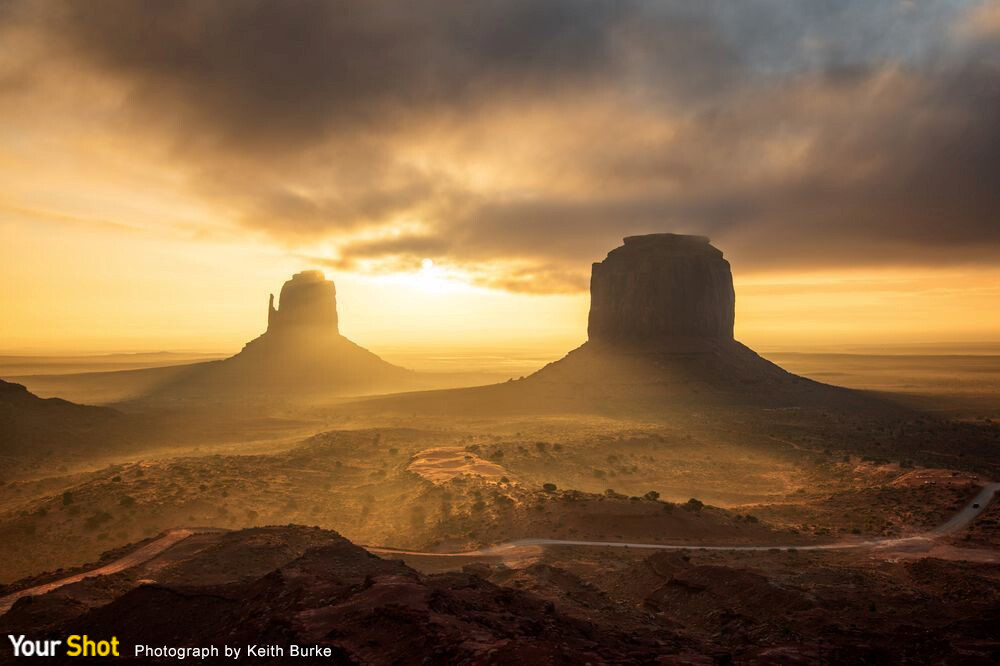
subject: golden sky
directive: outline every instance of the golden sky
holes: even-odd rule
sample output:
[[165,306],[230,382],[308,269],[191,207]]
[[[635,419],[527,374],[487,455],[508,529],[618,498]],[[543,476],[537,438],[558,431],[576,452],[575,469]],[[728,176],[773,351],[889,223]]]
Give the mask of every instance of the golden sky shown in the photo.
[[989,1],[778,3],[753,0],[737,3],[551,1],[368,3],[344,2],[6,2],[0,11],[0,351],[235,350],[265,326],[267,296],[295,271],[321,267],[337,283],[343,333],[370,348],[509,348],[561,351],[585,339],[588,269],[629,234],[665,231],[708,234],[732,263],[737,289],[737,337],[753,345],[776,346],[1000,339],[1000,164],[1000,56],[1000,3]]

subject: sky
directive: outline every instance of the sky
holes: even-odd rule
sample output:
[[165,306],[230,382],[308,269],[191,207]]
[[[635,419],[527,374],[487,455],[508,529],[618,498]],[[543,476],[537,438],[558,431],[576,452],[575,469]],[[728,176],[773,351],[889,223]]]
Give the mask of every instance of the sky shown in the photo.
[[947,0],[700,0],[272,1],[0,2],[0,350],[42,352],[177,349],[233,352],[265,327],[267,297],[297,270],[320,268],[337,283],[343,333],[370,348],[563,350],[585,340],[589,268],[630,234],[667,231],[708,235],[732,263],[737,292],[737,337],[753,345],[795,347],[821,344],[1000,340],[1000,2]]

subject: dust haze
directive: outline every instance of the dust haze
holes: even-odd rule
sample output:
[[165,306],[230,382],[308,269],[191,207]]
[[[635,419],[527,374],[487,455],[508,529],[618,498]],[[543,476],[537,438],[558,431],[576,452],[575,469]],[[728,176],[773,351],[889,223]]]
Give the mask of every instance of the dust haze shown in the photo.
[[[588,341],[533,373],[485,384],[477,373],[412,371],[389,363],[340,333],[336,285],[317,270],[294,274],[262,310],[263,333],[234,355],[218,359],[170,354],[4,358],[4,372],[29,371],[2,385],[4,473],[0,493],[1,624],[10,631],[53,631],[66,625],[101,630],[104,614],[126,605],[134,610],[118,634],[137,645],[149,641],[154,613],[185,611],[183,644],[220,642],[198,617],[265,634],[270,619],[324,610],[336,616],[341,638],[324,638],[324,621],[296,622],[295,636],[335,647],[348,663],[407,662],[388,634],[364,622],[353,605],[404,604],[407,632],[439,625],[411,595],[448,598],[449,629],[437,628],[417,653],[502,661],[519,654],[596,654],[608,662],[628,662],[627,654],[727,655],[755,663],[775,649],[808,661],[845,658],[948,659],[971,639],[982,656],[994,649],[988,628],[955,623],[975,613],[995,614],[1000,586],[1000,528],[992,498],[1000,468],[1000,361],[982,350],[771,352],[766,359],[733,338],[735,292],[730,265],[707,238],[664,233],[629,238],[593,268]],[[491,617],[494,594],[509,595],[517,620],[490,621],[488,650],[458,647],[472,606]],[[166,590],[224,589],[223,601],[176,605]],[[348,595],[331,607],[308,593],[290,608],[277,599],[307,587]],[[895,640],[916,625],[932,639],[900,648]],[[245,625],[238,609],[254,604],[264,624]],[[544,631],[524,628],[548,616]],[[856,625],[859,612],[880,622]],[[265,597],[248,596],[267,580]]]
[[[303,665],[1000,664],[1000,272],[1000,0],[783,2],[771,0],[423,0],[101,0],[0,0],[0,634],[24,637],[29,650],[75,635],[117,640],[129,663],[175,663],[168,650],[268,646],[261,663],[287,664],[292,646],[309,646]],[[0,665],[21,660],[5,640]]]

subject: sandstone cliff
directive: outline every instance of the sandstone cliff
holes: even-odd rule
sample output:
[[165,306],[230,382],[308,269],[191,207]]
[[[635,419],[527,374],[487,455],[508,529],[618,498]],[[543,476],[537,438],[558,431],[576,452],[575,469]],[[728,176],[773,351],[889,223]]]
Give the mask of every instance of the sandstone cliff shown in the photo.
[[708,238],[665,233],[624,238],[624,245],[611,251],[603,262],[593,264],[591,283],[591,306],[587,333],[591,341],[623,345],[670,344],[672,338],[705,338],[727,340],[733,339],[735,296],[730,266],[721,252],[710,244]]
[[274,308],[274,295],[270,296],[267,333],[278,334],[290,330],[306,328],[320,329],[331,334],[339,334],[335,283],[326,279],[322,271],[312,270],[298,273],[284,283],[280,292],[279,309]]

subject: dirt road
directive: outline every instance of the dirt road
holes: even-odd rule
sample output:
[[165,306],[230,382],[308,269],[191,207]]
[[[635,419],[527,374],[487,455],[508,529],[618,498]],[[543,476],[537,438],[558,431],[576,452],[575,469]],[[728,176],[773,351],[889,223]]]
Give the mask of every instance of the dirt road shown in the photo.
[[378,547],[366,547],[370,552],[392,554],[438,557],[483,556],[501,557],[515,549],[533,546],[579,546],[668,550],[753,551],[787,550],[820,551],[871,548],[917,552],[931,550],[937,543],[936,539],[955,532],[967,526],[977,515],[983,511],[1000,488],[1000,483],[994,482],[988,484],[962,509],[946,522],[931,531],[908,537],[848,540],[828,544],[740,546],[686,544],[658,544],[631,542],[617,542],[536,538],[519,539],[485,549],[460,553],[440,553],[409,551]]
[[194,533],[193,529],[171,529],[161,537],[119,559],[101,567],[85,572],[37,586],[25,589],[0,598],[0,615],[6,613],[19,598],[30,596],[37,596],[76,582],[93,577],[107,575],[120,572],[148,561]]
[[[668,550],[755,551],[787,550],[820,551],[870,548],[910,557],[930,553],[951,559],[965,559],[959,549],[941,546],[939,537],[951,534],[965,527],[984,510],[1000,489],[1000,483],[994,482],[988,484],[962,509],[946,522],[929,532],[910,537],[844,541],[826,544],[783,546],[735,546],[684,544],[661,544],[532,538],[521,539],[478,550],[453,553],[440,553],[406,550],[374,546],[361,546],[370,552],[389,555],[393,554],[440,558],[497,558],[512,564],[534,561],[540,555],[543,546],[573,546]],[[16,592],[0,599],[0,615],[6,613],[19,598],[40,595],[87,578],[116,573],[147,562],[197,531],[211,531],[182,528],[170,530],[158,539],[115,561],[93,570]],[[994,562],[996,554],[986,550],[991,556],[984,560],[981,552],[977,560]]]

